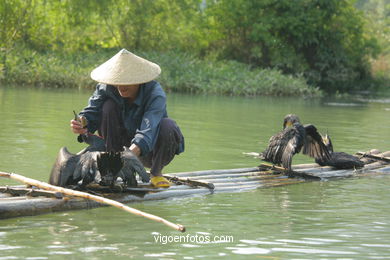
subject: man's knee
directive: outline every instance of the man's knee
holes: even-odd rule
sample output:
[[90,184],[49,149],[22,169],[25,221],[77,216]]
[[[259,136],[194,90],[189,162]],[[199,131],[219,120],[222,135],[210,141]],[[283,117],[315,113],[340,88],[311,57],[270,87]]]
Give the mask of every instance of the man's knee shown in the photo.
[[170,149],[174,149],[176,154],[178,154],[184,151],[184,138],[179,127],[178,126],[175,121],[169,118],[163,118],[160,123],[160,131],[159,136],[160,142],[164,143],[170,147]]
[[160,134],[165,134],[174,131],[177,127],[177,125],[175,121],[169,118],[163,118],[160,122]]

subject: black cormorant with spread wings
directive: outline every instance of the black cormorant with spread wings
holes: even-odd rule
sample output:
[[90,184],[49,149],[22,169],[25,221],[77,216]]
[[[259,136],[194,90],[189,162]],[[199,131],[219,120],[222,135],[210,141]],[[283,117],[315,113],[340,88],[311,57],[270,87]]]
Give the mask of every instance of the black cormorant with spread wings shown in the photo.
[[266,149],[262,154],[263,160],[268,161],[274,164],[281,165],[287,170],[291,171],[291,166],[292,158],[294,155],[302,150],[302,153],[311,156],[309,157],[319,158],[324,161],[330,160],[330,155],[323,141],[321,136],[314,125],[302,125],[297,115],[290,114],[285,116],[283,126],[283,130],[270,138],[268,147]]
[[[137,186],[136,174],[138,174],[143,182],[149,182],[150,177],[136,155],[134,154],[126,147],[120,152],[106,152],[105,142],[101,137],[87,133],[78,136],[77,141],[87,143],[89,146],[76,154],[70,153],[65,146],[61,148],[56,161],[52,168],[49,180],[50,184],[64,187],[69,186],[78,185],[82,188],[94,181],[104,186],[113,186],[119,176],[125,185],[130,186]],[[73,112],[76,120],[80,122],[85,129],[88,122],[84,117],[79,117],[74,110]]]
[[65,147],[61,148],[56,161],[51,172],[49,182],[50,184],[64,187],[77,185],[81,182],[80,188],[84,187],[90,183],[95,181],[105,186],[112,186],[117,178],[120,177],[125,185],[130,186],[137,186],[136,174],[138,174],[143,182],[149,182],[150,177],[137,157],[126,147],[122,152],[105,152],[104,140],[98,136],[92,135],[81,135],[82,140],[90,146],[75,154],[70,153]]

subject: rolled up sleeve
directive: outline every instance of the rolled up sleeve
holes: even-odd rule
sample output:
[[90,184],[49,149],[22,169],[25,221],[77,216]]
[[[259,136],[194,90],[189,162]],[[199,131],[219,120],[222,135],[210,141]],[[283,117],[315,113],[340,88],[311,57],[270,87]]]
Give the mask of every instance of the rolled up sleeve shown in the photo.
[[84,108],[79,114],[79,115],[83,116],[87,119],[88,123],[87,126],[88,130],[90,133],[94,133],[99,127],[100,123],[100,117],[101,111],[103,104],[108,98],[107,92],[107,88],[113,87],[111,86],[104,85],[99,83],[96,87],[96,89],[93,94],[89,99],[87,107]]
[[146,105],[144,115],[143,115],[140,127],[136,131],[136,133],[132,141],[132,143],[136,144],[141,150],[142,157],[152,151],[155,144],[157,140],[159,132],[159,125],[162,119],[166,114],[166,95],[162,92],[156,94],[152,96]]

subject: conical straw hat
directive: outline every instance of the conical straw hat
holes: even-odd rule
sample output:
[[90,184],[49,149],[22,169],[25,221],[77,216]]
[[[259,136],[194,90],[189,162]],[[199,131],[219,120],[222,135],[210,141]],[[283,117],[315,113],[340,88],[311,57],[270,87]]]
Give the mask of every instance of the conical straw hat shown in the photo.
[[91,72],[91,78],[97,82],[112,85],[129,85],[145,83],[150,81],[156,78],[161,72],[159,65],[142,58],[130,52],[125,49],[123,49],[117,53],[117,54],[107,61],[96,68]]

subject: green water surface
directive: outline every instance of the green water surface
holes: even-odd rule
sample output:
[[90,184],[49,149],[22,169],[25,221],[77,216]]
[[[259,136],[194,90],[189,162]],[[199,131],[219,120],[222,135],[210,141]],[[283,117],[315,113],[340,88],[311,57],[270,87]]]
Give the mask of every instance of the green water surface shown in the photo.
[[[390,259],[390,176],[377,174],[365,177],[313,182],[235,193],[222,193],[204,196],[194,196],[130,204],[135,208],[163,217],[171,221],[185,225],[188,231],[182,234],[172,230],[165,226],[109,207],[10,219],[0,221],[0,259],[196,259],[200,258],[257,259]],[[181,95],[168,93],[168,113],[179,124],[186,139],[186,151],[178,157],[165,169],[166,173],[200,170],[251,167],[260,164],[258,160],[243,155],[242,152],[260,152],[267,145],[269,137],[281,129],[283,116],[288,113],[295,113],[300,116],[303,123],[314,123],[321,132],[330,134],[336,150],[352,153],[371,149],[390,150],[390,98],[371,98],[367,96],[342,100],[322,99],[275,98],[263,97],[255,98]],[[50,170],[60,147],[67,146],[72,153],[80,150],[85,146],[78,143],[69,128],[69,122],[73,115],[72,110],[80,111],[86,104],[90,93],[73,90],[53,90],[4,86],[0,90],[0,171],[14,172],[47,182]],[[292,163],[313,162],[310,158],[298,154]],[[0,185],[17,183],[0,179]]]

